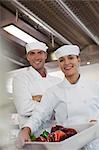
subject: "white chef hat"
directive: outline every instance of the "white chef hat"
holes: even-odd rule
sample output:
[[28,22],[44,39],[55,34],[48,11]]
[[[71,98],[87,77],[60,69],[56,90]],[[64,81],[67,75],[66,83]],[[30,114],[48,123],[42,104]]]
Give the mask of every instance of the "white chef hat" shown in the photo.
[[80,53],[80,50],[78,46],[76,45],[66,45],[62,46],[55,51],[55,55],[57,58],[58,59],[63,56],[72,55],[77,55],[77,57]]
[[39,49],[45,52],[46,52],[48,48],[45,43],[41,42],[34,42],[26,44],[26,49],[27,53],[30,51],[34,50]]

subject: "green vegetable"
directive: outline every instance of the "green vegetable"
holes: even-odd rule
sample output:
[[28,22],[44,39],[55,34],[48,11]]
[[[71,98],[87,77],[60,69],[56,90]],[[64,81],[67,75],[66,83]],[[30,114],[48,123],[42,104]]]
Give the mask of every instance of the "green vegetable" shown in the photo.
[[32,141],[35,141],[36,140],[36,136],[33,134],[31,134],[30,137]]
[[44,132],[41,134],[42,137],[47,138],[49,134],[49,132],[45,130],[46,131],[42,131]]

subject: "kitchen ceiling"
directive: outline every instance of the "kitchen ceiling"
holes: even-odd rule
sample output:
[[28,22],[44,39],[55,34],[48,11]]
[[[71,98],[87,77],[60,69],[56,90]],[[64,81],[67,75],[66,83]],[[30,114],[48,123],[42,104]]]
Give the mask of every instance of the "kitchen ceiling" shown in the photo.
[[[25,66],[29,63],[26,63],[25,53],[25,49],[24,47],[26,43],[10,35],[3,30],[3,27],[9,25],[9,24],[13,24],[37,39],[44,42],[49,46],[47,63],[48,61],[49,63],[52,68],[52,62],[54,67],[56,62],[57,61],[52,60],[51,55],[51,54],[54,50],[62,45],[67,44],[76,44],[80,46],[81,52],[82,65],[86,65],[89,60],[91,64],[95,63],[99,63],[99,0],[8,0],[10,1],[4,0],[0,1],[1,5],[0,9],[1,13],[0,12],[1,16],[0,22],[1,30],[2,35],[14,43],[14,44],[19,45],[17,51],[17,57],[19,57],[18,62],[23,61],[24,66]],[[48,29],[43,28],[42,25],[40,25],[34,21],[34,17],[42,24]]]

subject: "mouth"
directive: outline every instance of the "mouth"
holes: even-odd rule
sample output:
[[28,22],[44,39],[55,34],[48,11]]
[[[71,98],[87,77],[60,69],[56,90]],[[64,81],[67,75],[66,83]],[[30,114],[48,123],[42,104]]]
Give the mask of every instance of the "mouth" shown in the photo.
[[41,61],[37,61],[33,62],[33,63],[37,65],[41,63]]
[[65,65],[64,70],[68,71],[72,69],[74,67],[72,66],[66,66]]

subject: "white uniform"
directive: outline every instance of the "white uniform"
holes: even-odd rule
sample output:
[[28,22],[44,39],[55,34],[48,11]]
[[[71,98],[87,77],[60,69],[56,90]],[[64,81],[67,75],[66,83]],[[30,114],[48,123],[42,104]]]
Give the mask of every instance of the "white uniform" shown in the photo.
[[47,76],[43,78],[33,67],[27,67],[23,69],[15,76],[13,83],[14,99],[14,100],[17,111],[20,116],[19,118],[20,124],[20,126],[23,125],[28,118],[32,113],[35,107],[39,105],[39,102],[35,101],[32,100],[32,96],[41,95],[43,95],[48,88],[51,87],[56,84],[60,82],[61,80],[60,78],[54,77],[47,74]]
[[[45,94],[39,107],[35,110],[35,114],[31,116],[27,123],[24,125],[30,127],[33,132],[35,132],[39,127],[42,123],[46,122],[46,120],[49,120],[52,114],[53,110],[56,112],[56,120],[58,123],[62,123],[66,121],[71,124],[79,124],[89,122],[89,121],[94,119],[99,120],[99,88],[97,84],[92,81],[92,82],[87,80],[81,76],[77,83],[75,84],[71,84],[65,79],[60,83],[53,87],[53,89],[49,89],[47,93]],[[99,150],[99,143],[97,149],[95,145],[94,144],[94,149],[91,150]],[[90,146],[90,150],[91,148],[92,146]]]

